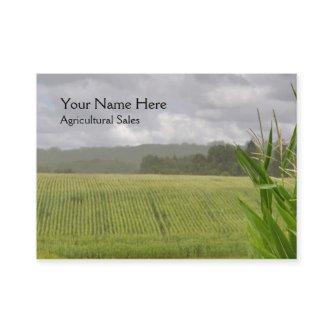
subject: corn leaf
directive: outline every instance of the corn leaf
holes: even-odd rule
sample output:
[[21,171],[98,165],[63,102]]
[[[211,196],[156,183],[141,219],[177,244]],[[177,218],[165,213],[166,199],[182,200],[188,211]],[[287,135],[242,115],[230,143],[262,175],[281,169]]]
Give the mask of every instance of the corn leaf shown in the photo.
[[273,182],[268,175],[266,171],[259,162],[255,161],[255,160],[250,158],[240,147],[237,147],[236,151],[236,155],[238,159],[241,164],[245,165],[246,169],[252,172],[251,173],[251,174],[258,175],[262,182],[268,184],[272,184]]
[[260,217],[246,204],[241,200],[239,198],[239,201],[242,207],[244,212],[248,219],[256,230],[257,230],[263,240],[269,243],[271,242],[271,240],[270,231],[268,227]]
[[291,212],[277,204],[276,206],[279,212],[279,213],[285,222],[289,229],[295,231],[296,233],[296,216],[293,215],[292,212]]
[[281,229],[273,218],[271,216],[269,224],[273,235],[273,239],[275,243],[276,247],[279,252],[280,256],[283,258],[295,258],[296,254],[294,250],[289,241]]
[[286,169],[287,164],[288,164],[293,156],[294,153],[296,148],[297,138],[297,126],[295,126],[291,139],[288,146],[283,155],[282,162],[282,169]]
[[267,170],[268,169],[271,158],[272,152],[273,142],[272,144],[273,139],[272,130],[272,124],[271,126],[269,135],[269,139],[268,141],[266,153],[264,165],[265,170]]

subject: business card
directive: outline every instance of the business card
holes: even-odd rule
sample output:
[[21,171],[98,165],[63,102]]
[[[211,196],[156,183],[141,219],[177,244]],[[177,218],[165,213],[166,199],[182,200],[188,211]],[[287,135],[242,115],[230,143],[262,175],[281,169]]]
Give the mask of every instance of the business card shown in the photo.
[[297,79],[294,74],[37,74],[37,259],[44,259],[250,259],[297,259],[297,135],[296,131]]

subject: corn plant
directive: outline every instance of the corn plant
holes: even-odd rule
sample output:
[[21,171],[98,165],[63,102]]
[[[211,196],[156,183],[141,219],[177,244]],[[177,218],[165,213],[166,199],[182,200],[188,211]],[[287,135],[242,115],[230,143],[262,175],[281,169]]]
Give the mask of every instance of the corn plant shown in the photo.
[[[258,112],[258,117],[260,129],[260,135],[256,135],[252,130],[252,139],[257,148],[257,152],[252,155],[246,152],[238,145],[236,149],[236,154],[238,161],[242,168],[252,181],[254,185],[258,190],[260,195],[260,212],[258,213],[243,201],[239,199],[242,208],[249,222],[248,228],[251,251],[253,256],[257,258],[286,258],[297,258],[297,237],[296,232],[297,194],[296,157],[297,136],[295,127],[288,145],[284,145],[281,133],[274,110],[273,115],[277,137],[277,144],[273,143],[273,127],[271,123],[268,139],[264,139],[262,124],[259,111]],[[279,167],[281,174],[281,179],[270,177],[268,170],[271,160],[278,154]],[[290,181],[286,182],[286,178],[291,178],[295,181],[292,190],[290,190]],[[291,86],[295,99],[297,99],[297,95],[293,86]]]

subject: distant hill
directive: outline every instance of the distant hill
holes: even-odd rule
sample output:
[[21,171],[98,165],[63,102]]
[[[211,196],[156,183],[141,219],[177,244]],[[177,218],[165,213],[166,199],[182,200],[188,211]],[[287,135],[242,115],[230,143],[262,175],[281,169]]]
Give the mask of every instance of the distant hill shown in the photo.
[[210,145],[187,144],[171,144],[167,145],[157,144],[148,144],[136,146],[100,147],[87,147],[76,149],[66,150],[62,150],[58,148],[42,149],[37,149],[37,172],[64,172],[99,173],[134,173],[139,172],[140,164],[144,156],[151,155],[155,155],[159,157],[171,157],[175,156],[180,157],[197,154],[207,154]]

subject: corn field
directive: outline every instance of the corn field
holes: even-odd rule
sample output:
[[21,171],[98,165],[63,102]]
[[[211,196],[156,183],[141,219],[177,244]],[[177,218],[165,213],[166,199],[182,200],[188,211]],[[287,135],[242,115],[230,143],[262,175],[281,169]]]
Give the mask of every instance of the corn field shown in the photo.
[[37,195],[37,258],[201,258],[217,257],[236,258],[246,258],[248,255],[245,217],[239,206],[238,198],[242,197],[254,205],[257,195],[249,180],[243,177],[189,176],[99,174],[38,174]]

